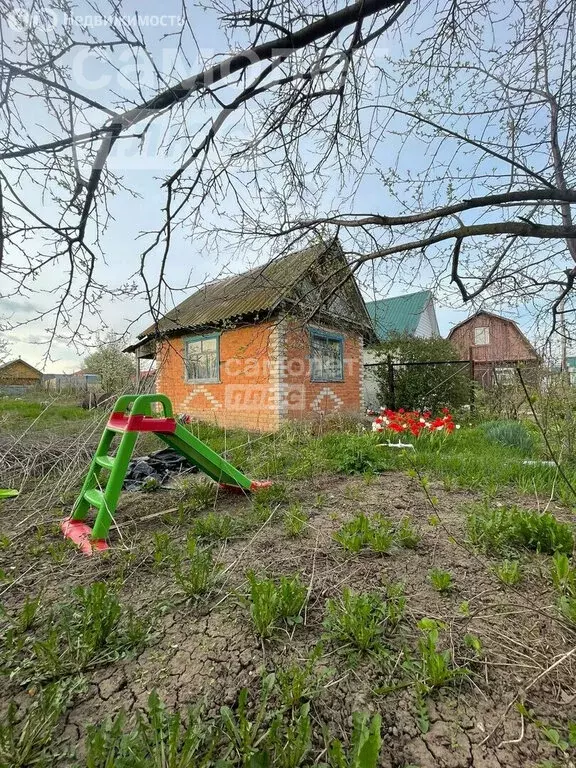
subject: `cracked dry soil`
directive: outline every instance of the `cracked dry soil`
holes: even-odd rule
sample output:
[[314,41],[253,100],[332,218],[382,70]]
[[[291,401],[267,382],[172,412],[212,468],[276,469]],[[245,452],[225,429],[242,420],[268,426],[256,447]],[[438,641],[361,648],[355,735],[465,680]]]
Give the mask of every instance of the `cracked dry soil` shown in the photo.
[[[149,559],[154,533],[167,532],[176,540],[186,537],[187,521],[176,524],[167,517],[143,518],[174,505],[173,493],[125,495],[116,515],[121,529],[113,534],[111,555],[87,559],[70,549],[58,563],[46,548],[59,541],[51,526],[40,537],[31,530],[22,535],[23,498],[4,507],[3,534],[16,537],[12,546],[0,553],[2,567],[11,577],[1,599],[9,612],[42,589],[44,603],[61,600],[71,586],[122,577],[121,599],[141,612],[161,605],[154,640],[138,655],[86,672],[87,687],[67,713],[58,738],[62,745],[77,746],[80,757],[87,724],[98,723],[122,708],[129,712],[145,706],[150,692],[155,688],[168,707],[181,710],[203,698],[213,714],[225,703],[233,707],[243,686],[256,692],[263,672],[306,659],[321,638],[325,602],[347,586],[357,591],[381,592],[392,582],[404,582],[407,599],[407,614],[391,644],[389,665],[370,657],[352,660],[327,643],[317,665],[331,673],[313,709],[336,737],[349,733],[354,710],[381,713],[383,742],[381,765],[390,768],[411,766],[447,768],[535,768],[548,759],[570,767],[572,757],[555,751],[532,724],[523,721],[512,701],[523,700],[542,722],[561,725],[576,719],[576,685],[574,655],[549,668],[576,646],[576,633],[557,620],[546,558],[533,554],[526,557],[524,581],[514,589],[504,587],[492,571],[492,560],[465,547],[465,509],[478,498],[467,492],[445,491],[441,484],[432,484],[438,512],[431,509],[419,485],[401,473],[389,472],[368,483],[362,478],[318,477],[291,485],[288,496],[299,501],[310,516],[307,536],[289,539],[281,524],[281,510],[258,531],[214,547],[225,574],[215,592],[198,605],[177,601],[170,571],[153,571]],[[416,646],[418,619],[432,617],[447,624],[442,637],[457,663],[470,666],[471,674],[427,697],[427,727],[421,728],[412,688],[395,686],[392,671],[401,658],[402,645]],[[245,587],[245,572],[249,567],[273,575],[299,573],[311,592],[304,623],[263,643],[256,637],[239,595]],[[400,549],[387,556],[363,555],[347,556],[332,538],[335,531],[358,511],[383,513],[396,521],[408,515],[423,537],[415,550]],[[446,596],[433,590],[426,576],[431,567],[449,569],[456,588]],[[249,499],[219,495],[215,505],[216,514],[239,514],[249,509]],[[30,694],[4,679],[0,694],[0,711],[13,699],[25,707]],[[473,660],[462,639],[469,633],[481,638],[481,658]],[[550,509],[561,519],[569,519],[569,512],[559,507]],[[128,566],[125,551],[134,552]],[[437,513],[441,524],[430,519]],[[535,501],[522,499],[526,507]]]

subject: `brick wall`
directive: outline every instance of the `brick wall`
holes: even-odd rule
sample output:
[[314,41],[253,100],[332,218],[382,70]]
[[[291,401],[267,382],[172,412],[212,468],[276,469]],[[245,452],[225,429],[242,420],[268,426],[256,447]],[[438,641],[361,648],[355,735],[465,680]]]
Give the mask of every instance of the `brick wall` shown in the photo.
[[[285,357],[283,379],[283,393],[284,417],[290,419],[308,419],[336,413],[359,415],[363,409],[362,378],[362,337],[353,333],[338,331],[343,337],[344,363],[344,380],[340,382],[311,382],[310,359],[310,344],[309,327],[292,320],[283,330]],[[333,329],[312,325],[311,327],[331,332]]]
[[193,418],[228,427],[241,427],[258,431],[273,431],[279,427],[278,403],[276,383],[278,376],[278,362],[276,358],[278,349],[277,328],[272,324],[261,324],[223,331],[220,336],[220,381],[216,383],[195,383],[186,381],[184,359],[184,337],[171,339],[163,342],[157,358],[158,372],[156,385],[157,391],[169,395],[177,413],[189,413]]
[[245,428],[257,431],[275,431],[286,419],[307,419],[335,413],[359,414],[362,410],[362,337],[344,332],[344,382],[312,382],[310,371],[310,340],[308,327],[295,321],[280,321],[275,323],[264,323],[225,331],[220,334],[220,381],[216,383],[186,382],[184,359],[184,337],[163,341],[157,357],[158,373],[156,383],[157,391],[170,396],[176,412],[189,414],[195,419],[214,422],[220,426]]

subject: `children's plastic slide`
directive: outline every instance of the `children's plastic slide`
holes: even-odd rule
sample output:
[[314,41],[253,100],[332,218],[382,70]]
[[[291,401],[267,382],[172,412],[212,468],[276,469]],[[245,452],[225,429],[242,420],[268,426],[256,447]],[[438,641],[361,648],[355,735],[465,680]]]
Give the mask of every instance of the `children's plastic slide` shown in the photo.
[[[74,506],[71,517],[62,522],[61,527],[65,537],[74,541],[85,554],[108,549],[106,538],[115,513],[126,473],[139,433],[151,431],[200,470],[225,488],[241,492],[253,492],[271,485],[270,481],[259,482],[251,480],[175,420],[170,399],[163,395],[124,395],[117,400],[88,471],[79,497]],[[93,529],[86,522],[91,506],[97,510]],[[110,455],[112,443],[120,436],[115,455]],[[157,415],[152,409],[157,405],[162,406],[162,415]]]

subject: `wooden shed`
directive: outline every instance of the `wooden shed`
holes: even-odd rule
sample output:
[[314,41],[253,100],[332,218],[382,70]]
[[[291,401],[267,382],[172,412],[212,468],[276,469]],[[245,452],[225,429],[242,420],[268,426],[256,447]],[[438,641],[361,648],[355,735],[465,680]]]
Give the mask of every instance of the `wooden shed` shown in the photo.
[[514,321],[482,309],[450,330],[448,338],[458,349],[462,359],[472,361],[475,380],[483,386],[488,387],[494,384],[507,383],[515,380],[515,368],[519,363],[523,366],[536,367],[540,362],[539,357],[532,345]]
[[33,366],[20,358],[0,365],[0,386],[38,386],[42,383],[43,373]]

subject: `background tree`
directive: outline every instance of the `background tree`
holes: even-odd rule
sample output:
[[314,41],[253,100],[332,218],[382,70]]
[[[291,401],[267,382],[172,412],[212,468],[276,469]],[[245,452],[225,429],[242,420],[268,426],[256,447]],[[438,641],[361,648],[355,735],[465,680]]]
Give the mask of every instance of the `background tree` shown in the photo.
[[0,335],[0,364],[7,362],[10,354],[10,346],[6,338]]
[[84,367],[87,373],[98,374],[101,378],[101,387],[105,393],[118,393],[134,389],[134,384],[136,369],[133,356],[122,352],[122,344],[114,339],[113,335],[108,335],[97,347],[94,351],[84,359]]
[[[453,364],[394,367],[394,375],[395,407],[420,410],[425,409],[435,411],[443,407],[457,408],[470,402],[471,385],[469,364],[457,362]],[[380,388],[381,402],[390,407],[391,397],[386,359],[389,354],[395,363],[406,362],[418,362],[459,361],[460,357],[456,349],[449,340],[440,338],[420,338],[409,335],[396,334],[379,346],[378,356],[382,363],[377,369]]]
[[[182,0],[175,25],[170,27],[171,57],[136,14],[126,13],[123,1],[52,5],[48,0],[0,0],[0,113],[0,257],[5,295],[30,292],[38,278],[61,276],[52,289],[53,304],[37,314],[51,327],[73,337],[91,328],[106,297],[145,296],[153,318],[161,314],[183,284],[171,285],[168,274],[176,243],[204,238],[207,256],[232,243],[260,257],[304,244],[322,226],[341,238],[357,274],[368,286],[372,270],[409,282],[415,280],[458,290],[460,301],[533,301],[535,309],[572,319],[576,229],[570,216],[574,202],[574,60],[575,8],[572,0],[471,0],[466,4],[437,0],[425,6],[410,0],[311,0],[265,0],[247,5],[234,0],[206,4],[206,23],[222,30],[230,53],[206,58],[192,24],[192,2]],[[129,195],[139,193],[138,182],[129,187],[124,157],[138,152],[146,177],[159,176],[149,156],[161,158],[159,221],[144,225],[126,220],[126,228],[134,227],[133,249],[141,256],[134,276],[118,285],[103,267],[102,235]],[[111,73],[130,85],[129,96],[121,96],[110,80]],[[99,70],[87,83],[82,63],[88,56]],[[86,25],[79,12],[88,10],[107,24]]]

